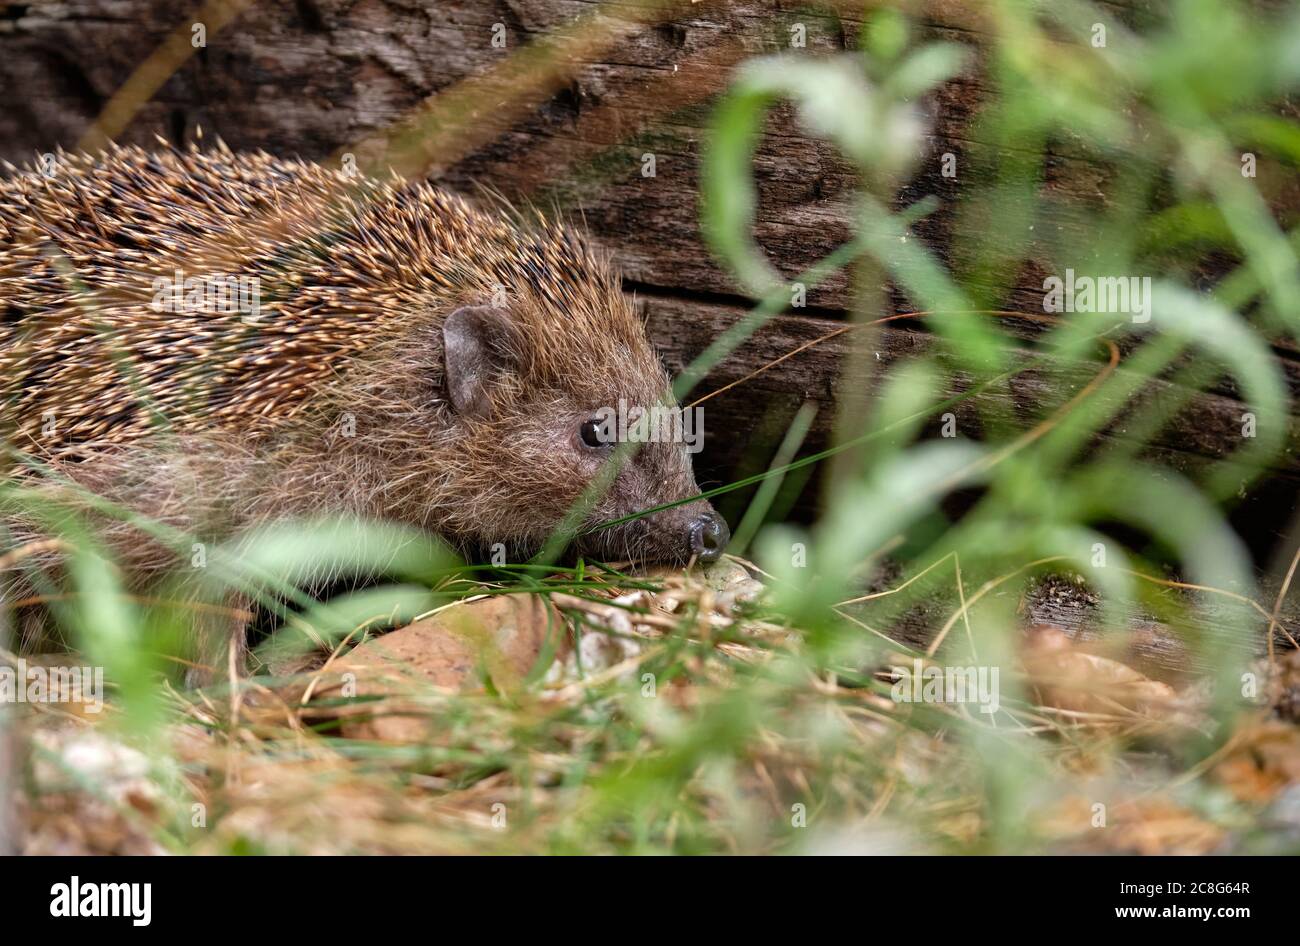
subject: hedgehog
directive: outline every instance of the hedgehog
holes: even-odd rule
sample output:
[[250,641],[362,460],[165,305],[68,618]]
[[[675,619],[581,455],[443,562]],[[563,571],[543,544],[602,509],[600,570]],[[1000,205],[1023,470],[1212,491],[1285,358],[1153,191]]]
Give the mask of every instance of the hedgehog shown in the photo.
[[[482,208],[423,181],[384,180],[307,161],[233,151],[219,141],[214,147],[111,147],[98,154],[58,153],[0,180],[0,434],[10,448],[11,477],[72,483],[152,520],[216,542],[280,520],[336,516],[397,523],[433,532],[468,556],[503,547],[517,557],[541,548],[610,462],[615,447],[597,417],[613,405],[672,405],[671,383],[610,259],[573,228],[536,212],[527,217],[501,205]],[[642,443],[590,503],[572,541],[576,552],[598,559],[681,563],[719,559],[729,538],[726,523],[699,493],[689,451],[681,442]],[[103,530],[138,588],[177,564],[175,556],[116,519]],[[34,531],[11,518],[6,527],[10,545]],[[239,306],[236,285],[252,286],[256,306]],[[650,511],[607,528],[597,526]]]

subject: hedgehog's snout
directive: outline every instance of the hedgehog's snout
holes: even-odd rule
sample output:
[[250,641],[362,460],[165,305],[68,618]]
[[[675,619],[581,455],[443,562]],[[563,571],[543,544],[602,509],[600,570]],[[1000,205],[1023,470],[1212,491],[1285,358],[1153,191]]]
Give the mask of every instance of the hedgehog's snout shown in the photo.
[[650,519],[650,527],[657,540],[662,558],[684,564],[692,560],[702,564],[714,563],[721,558],[730,539],[728,524],[706,500],[699,500],[658,513]]
[[721,557],[730,538],[729,530],[725,521],[717,513],[710,510],[694,519],[690,524],[688,530],[688,539],[690,552],[700,563],[710,563],[716,561]]
[[701,564],[716,562],[721,558],[730,539],[728,524],[705,499],[692,502],[662,510],[627,524],[630,529],[620,537],[609,536],[611,551],[616,551],[622,541],[629,541],[636,557],[644,561],[683,565],[693,560]]

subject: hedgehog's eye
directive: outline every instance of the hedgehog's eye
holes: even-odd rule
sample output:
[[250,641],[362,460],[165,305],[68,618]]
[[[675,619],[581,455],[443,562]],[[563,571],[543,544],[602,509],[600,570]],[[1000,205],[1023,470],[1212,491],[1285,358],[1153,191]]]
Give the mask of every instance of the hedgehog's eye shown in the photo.
[[580,428],[580,438],[586,446],[597,449],[608,446],[610,441],[606,434],[605,425],[601,420],[590,419],[583,422]]

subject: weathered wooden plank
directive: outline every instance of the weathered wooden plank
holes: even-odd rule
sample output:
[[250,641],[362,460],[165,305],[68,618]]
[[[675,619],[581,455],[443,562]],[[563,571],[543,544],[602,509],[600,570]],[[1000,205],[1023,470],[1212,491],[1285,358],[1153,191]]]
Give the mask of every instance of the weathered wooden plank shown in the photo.
[[[697,225],[698,159],[710,100],[726,84],[739,57],[788,49],[790,24],[805,24],[809,56],[853,47],[862,16],[857,3],[828,3],[812,9],[765,0],[681,5],[672,23],[639,28],[574,66],[572,78],[532,114],[498,128],[491,106],[474,118],[492,131],[473,153],[434,155],[427,170],[467,192],[485,184],[513,197],[557,202],[582,215],[598,237],[615,250],[633,280],[651,285],[713,293],[737,289],[703,244]],[[552,34],[593,9],[592,2],[543,0],[417,4],[385,0],[306,0],[292,5],[253,5],[189,61],[146,107],[123,137],[147,143],[156,132],[181,137],[200,124],[238,146],[320,158],[373,139],[382,129],[457,82],[498,69],[520,46]],[[9,7],[10,19],[0,21],[0,81],[22,94],[0,118],[0,156],[12,159],[77,141],[104,102],[183,16],[164,0],[72,0],[60,4]],[[854,173],[828,146],[805,136],[787,109],[777,109],[755,163],[762,204],[755,234],[772,259],[788,276],[799,272],[846,237]],[[965,247],[952,245],[952,209],[975,161],[991,147],[971,120],[988,90],[979,70],[947,84],[936,97],[934,134],[899,202],[934,194],[941,207],[916,230],[943,258],[960,265]],[[1107,170],[1094,162],[1058,152],[1046,165],[1044,188],[1057,199],[1040,208],[1028,254],[1046,262],[1058,234],[1088,232],[1088,214],[1106,185]],[[976,44],[982,37],[980,12],[960,3],[919,4],[925,36]],[[1069,259],[1027,269],[1006,304],[1042,311],[1041,272],[1062,269]],[[843,309],[849,303],[846,277],[838,273],[811,293],[811,304]],[[959,159],[957,179],[942,178],[938,158],[949,151]],[[641,177],[641,156],[649,150],[658,158],[655,178]],[[506,26],[506,49],[492,48],[492,27]],[[1152,4],[1125,7],[1141,16]]]
[[[481,187],[577,213],[618,258],[632,281],[652,287],[715,294],[739,291],[703,243],[698,224],[699,153],[712,99],[727,83],[740,57],[787,49],[791,22],[805,23],[809,56],[853,47],[862,16],[857,3],[832,3],[813,10],[765,0],[681,5],[671,24],[638,26],[573,65],[571,79],[521,120],[499,118],[490,106],[474,117],[482,144],[464,155],[453,143],[426,168],[447,184],[472,194]],[[411,113],[428,97],[500,68],[521,47],[567,27],[596,6],[580,0],[418,4],[387,1],[307,0],[293,5],[253,5],[180,69],[122,137],[147,144],[155,133],[185,138],[200,125],[239,148],[261,148],[319,159],[353,147],[364,155],[386,127]],[[0,113],[0,157],[15,159],[78,141],[104,103],[184,15],[164,0],[74,0],[57,4],[12,7],[0,24],[0,81],[12,100]],[[799,273],[847,238],[855,173],[828,145],[806,136],[786,106],[774,110],[754,165],[761,199],[755,236],[786,275]],[[898,203],[936,196],[940,207],[916,226],[917,235],[950,264],[962,266],[973,247],[953,240],[954,210],[976,162],[998,153],[972,121],[988,91],[979,68],[939,89],[933,105],[934,131]],[[1044,192],[1053,198],[1037,211],[1027,265],[1002,305],[1034,312],[1042,311],[1042,277],[1073,262],[1051,258],[1060,236],[1087,233],[1111,173],[1102,164],[1071,155],[1064,142],[1045,164]],[[959,3],[919,4],[926,37],[965,42],[979,52],[980,14]],[[844,310],[850,303],[846,274],[836,273],[809,294],[811,306]],[[943,178],[939,161],[946,152],[958,158],[958,177]],[[642,177],[642,155],[656,155],[656,177]],[[506,49],[492,48],[492,28],[506,26]],[[1267,189],[1276,174],[1265,163],[1258,182]],[[1299,364],[1287,366],[1295,390],[1300,391]],[[904,310],[914,303],[894,293],[894,303]],[[1125,7],[1139,17],[1151,4]]]
[[[828,408],[848,394],[841,369],[854,343],[853,331],[830,338],[711,401],[712,407],[725,417],[745,417],[762,406],[767,395],[787,395],[792,404],[812,400]],[[746,311],[732,306],[674,298],[641,296],[650,329],[671,370],[680,370],[722,332],[742,317]],[[1242,446],[1242,403],[1213,393],[1195,393],[1189,406],[1152,440],[1152,446],[1197,457],[1221,459]],[[773,319],[710,374],[701,387],[703,393],[734,381],[809,342],[846,328],[843,322],[812,317],[783,315]],[[1051,361],[1060,375],[1054,379],[1037,369],[1024,371],[1009,383],[1013,401],[1022,418],[1041,417],[1073,395],[1103,367],[1101,359],[1094,365],[1061,366]],[[868,366],[879,367],[879,378],[901,359],[938,351],[932,333],[887,325],[870,329]],[[1128,416],[1137,408],[1153,405],[1178,391],[1170,382],[1152,380],[1106,432],[1112,437],[1122,436]],[[1003,401],[1001,393],[983,393],[954,408],[960,428],[975,430],[978,410],[986,412]],[[1300,477],[1300,430],[1291,416],[1285,450],[1277,465],[1279,471]],[[1028,346],[1012,349],[1013,360],[1027,360],[1033,351]],[[815,423],[814,434],[824,429]]]
[[[841,370],[855,341],[852,332],[831,338],[706,401],[706,446],[699,478],[714,485],[738,479],[737,472],[755,472],[754,463],[766,464],[785,429],[802,403],[809,400],[820,408],[804,447],[808,454],[828,447],[837,407],[851,394]],[[1152,441],[1142,455],[1193,480],[1242,445],[1242,403],[1214,393],[1199,393]],[[1264,561],[1284,539],[1283,531],[1300,497],[1300,425],[1290,416],[1285,449],[1268,478],[1244,493],[1231,516]],[[744,314],[744,309],[678,298],[641,296],[650,331],[671,371],[679,371]],[[693,396],[706,396],[805,344],[843,328],[844,322],[787,314],[771,321],[709,374]],[[1100,370],[1101,362],[1060,368],[1060,382],[1039,369],[1027,371],[1012,380],[1009,387],[1015,409],[1024,424],[1066,401]],[[867,366],[880,368],[876,381],[901,360],[936,351],[934,336],[923,331],[885,326],[872,330]],[[1173,384],[1151,380],[1098,439],[1100,444],[1119,442],[1133,413],[1178,393]],[[987,390],[952,408],[960,435],[978,436],[980,418],[1005,406],[1004,395]],[[941,425],[937,416],[926,427],[927,435],[936,436]],[[812,513],[817,497],[804,496],[802,511]],[[866,418],[868,406],[857,413]]]

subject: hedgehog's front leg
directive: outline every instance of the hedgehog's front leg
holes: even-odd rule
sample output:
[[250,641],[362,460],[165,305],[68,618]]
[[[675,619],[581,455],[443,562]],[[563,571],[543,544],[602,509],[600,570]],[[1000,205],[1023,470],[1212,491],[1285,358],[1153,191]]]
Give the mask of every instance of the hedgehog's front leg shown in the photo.
[[252,599],[242,594],[234,594],[218,605],[203,604],[196,607],[193,619],[189,624],[191,631],[189,654],[184,680],[188,688],[204,687],[223,680],[234,683],[246,672],[249,653],[249,632],[254,616]]

